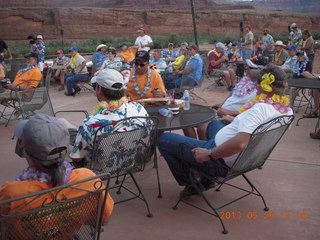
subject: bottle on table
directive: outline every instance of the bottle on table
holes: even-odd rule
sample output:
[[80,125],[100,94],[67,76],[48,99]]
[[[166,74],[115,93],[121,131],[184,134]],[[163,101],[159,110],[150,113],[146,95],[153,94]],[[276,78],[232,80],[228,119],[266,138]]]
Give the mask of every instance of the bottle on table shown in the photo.
[[190,98],[189,91],[187,90],[185,90],[183,95],[184,105],[184,110],[190,110]]

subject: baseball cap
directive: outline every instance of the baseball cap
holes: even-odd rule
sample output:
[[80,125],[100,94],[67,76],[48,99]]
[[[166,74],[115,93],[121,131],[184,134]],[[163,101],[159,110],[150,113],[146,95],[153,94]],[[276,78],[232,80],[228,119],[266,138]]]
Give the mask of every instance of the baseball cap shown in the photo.
[[135,59],[138,60],[143,61],[141,62],[145,62],[149,61],[150,57],[149,53],[146,51],[137,51],[135,55]]
[[30,57],[38,59],[38,54],[33,52],[31,52],[29,53],[23,57],[27,58],[31,58]]
[[69,52],[74,51],[78,51],[78,48],[76,46],[72,46],[69,50]]
[[[39,113],[32,116],[27,120],[23,120],[19,122],[15,128],[14,132],[14,136],[16,136],[23,141],[24,145],[25,152],[34,160],[38,163],[46,167],[49,167],[54,164],[63,161],[65,156],[67,152],[67,148],[69,144],[69,133],[67,128],[56,118],[47,115],[45,114]],[[52,151],[61,147],[61,151],[51,154]]]
[[43,36],[41,35],[37,35],[37,39],[43,39]]
[[290,50],[297,50],[297,47],[294,45],[289,46],[287,49]]
[[97,46],[96,51],[97,51],[102,48],[106,48],[108,47],[104,44],[101,44]]
[[172,43],[168,43],[168,46],[174,46],[174,44]]
[[122,43],[119,47],[122,48],[120,47],[127,46],[127,44],[126,43]]
[[227,49],[227,48],[223,43],[219,42],[217,43],[216,43],[215,47],[218,48],[222,48],[225,52]]
[[141,27],[136,31],[139,32],[145,32],[145,29]]
[[193,44],[192,45],[185,47],[188,49],[193,49],[197,51],[199,50],[197,45]]
[[55,53],[59,54],[63,54],[64,53],[63,50],[57,50],[57,52]]
[[292,23],[291,26],[291,28],[297,28],[297,24],[296,23]]
[[[104,69],[97,75],[96,79],[96,83],[100,86],[107,89],[111,90],[115,90],[118,91],[123,89],[124,87],[124,82],[123,75],[119,72],[113,69]],[[112,86],[116,83],[118,83],[122,84],[122,87],[120,88],[116,88]]]
[[302,55],[306,56],[305,52],[303,51],[299,51],[295,54],[298,56],[298,55]]

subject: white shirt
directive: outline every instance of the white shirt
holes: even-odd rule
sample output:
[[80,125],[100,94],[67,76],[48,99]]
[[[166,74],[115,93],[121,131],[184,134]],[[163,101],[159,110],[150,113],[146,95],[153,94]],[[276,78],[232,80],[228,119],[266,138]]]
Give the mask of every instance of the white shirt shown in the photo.
[[[281,113],[274,108],[271,104],[261,103],[256,103],[255,105],[246,111],[240,114],[228,125],[222,128],[216,135],[215,139],[216,147],[222,144],[230,139],[234,137],[241,132],[252,134],[255,129],[262,124],[275,118],[282,115]],[[225,162],[230,168],[234,162],[237,158],[239,154],[240,153],[224,158]],[[284,115],[293,115],[292,109]]]
[[144,37],[139,36],[136,38],[135,45],[138,45],[139,46],[138,51],[149,51],[150,49],[150,47],[143,47],[142,49],[141,45],[146,45],[153,42],[150,36],[146,35],[142,36]]
[[[76,72],[80,71],[82,64],[85,60],[84,57],[83,57],[80,55],[79,54],[76,60],[76,65],[75,72]],[[85,66],[80,73],[80,74],[84,74],[88,73],[87,68],[86,66]]]
[[239,97],[233,94],[228,98],[226,100],[221,107],[222,108],[232,111],[237,111],[246,103],[250,100],[254,98],[256,95],[257,90],[255,89],[249,94],[244,95],[246,96],[240,97]]

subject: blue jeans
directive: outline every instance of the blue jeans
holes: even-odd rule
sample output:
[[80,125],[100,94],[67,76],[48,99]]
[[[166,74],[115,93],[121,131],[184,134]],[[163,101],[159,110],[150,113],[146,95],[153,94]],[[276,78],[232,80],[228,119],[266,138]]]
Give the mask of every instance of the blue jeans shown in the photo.
[[81,80],[87,79],[88,78],[88,74],[67,74],[65,78],[66,83],[67,87],[67,91],[70,95],[71,94],[73,93],[73,89],[79,88],[78,87],[77,82]]
[[248,48],[244,48],[243,55],[243,59],[245,60],[246,59],[250,59],[252,56],[252,50]]
[[[166,161],[172,173],[179,185],[185,186],[191,184],[191,180],[189,178],[189,169],[183,166],[183,159],[190,164],[200,169],[204,172],[212,176],[226,176],[228,169],[220,164],[217,160],[213,159],[203,163],[198,163],[194,158],[191,151],[194,148],[199,147],[203,148],[210,149],[216,146],[213,138],[206,141],[199,140],[181,135],[172,133],[163,133],[159,138],[159,150]],[[214,132],[219,132],[216,128]],[[213,136],[213,133],[208,135]],[[220,125],[216,125],[217,127]]]
[[217,120],[213,120],[213,121],[209,123],[207,127],[206,134],[207,139],[215,139],[215,137],[219,130],[226,126],[227,125],[222,122],[223,121]]
[[164,83],[167,90],[168,90],[175,88],[179,88],[181,84],[182,79],[181,77],[173,76],[169,76],[164,79]]

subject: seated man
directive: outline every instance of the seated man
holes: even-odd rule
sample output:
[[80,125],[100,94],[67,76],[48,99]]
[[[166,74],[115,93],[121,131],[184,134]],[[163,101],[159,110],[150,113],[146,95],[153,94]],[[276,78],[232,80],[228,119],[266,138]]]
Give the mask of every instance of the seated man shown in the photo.
[[223,75],[227,86],[227,88],[230,92],[235,85],[235,78],[236,80],[235,70],[232,68],[227,68],[227,66],[222,64],[223,61],[228,61],[228,57],[224,55],[224,53],[227,49],[223,43],[219,42],[215,45],[215,50],[210,53],[209,58],[208,74],[212,76],[219,76]]
[[179,56],[174,60],[176,61],[172,62],[172,63],[174,70],[181,70],[183,67],[186,60],[186,56],[188,52],[187,51],[186,47],[181,47],[179,52]]
[[[165,159],[172,173],[179,185],[187,187],[180,193],[181,198],[197,193],[196,189],[192,186],[189,177],[189,169],[182,164],[184,158],[188,163],[196,166],[211,175],[219,177],[224,177],[238,156],[240,152],[246,148],[250,140],[251,135],[257,127],[266,122],[282,115],[292,115],[293,113],[287,97],[283,96],[286,84],[286,77],[284,72],[279,68],[272,65],[261,70],[262,79],[259,79],[257,87],[257,97],[250,101],[241,108],[240,113],[230,124],[224,127],[214,136],[210,132],[215,123],[214,121],[210,123],[207,129],[207,134],[210,140],[202,141],[172,133],[164,133],[159,138],[159,149],[162,155]],[[201,176],[200,181],[204,189],[208,189],[213,186],[211,181]],[[182,143],[188,143],[182,150],[180,147]]]
[[162,55],[161,57],[164,58],[177,57],[178,55],[178,53],[174,50],[173,49],[174,45],[173,43],[169,43],[168,46],[168,48],[164,49],[163,48]]
[[133,101],[145,98],[160,98],[166,96],[166,92],[161,76],[154,70],[149,68],[149,61],[150,57],[148,52],[144,51],[137,51],[135,57],[135,68],[131,70],[128,85],[126,91],[126,95]]
[[126,62],[130,64],[133,63],[134,57],[135,59],[135,54],[137,50],[136,48],[130,48],[127,46],[128,45],[124,43],[120,45],[120,51],[119,56],[121,57],[122,61]]
[[[74,182],[95,176],[91,170],[84,168],[78,169],[74,169],[66,159],[67,152],[67,148],[69,144],[69,136],[68,129],[56,118],[43,114],[35,114],[28,119],[20,122],[16,126],[14,135],[18,137],[19,148],[23,148],[24,156],[29,166],[14,181],[6,183],[0,188],[0,201],[18,197],[28,194],[35,193],[39,191]],[[52,201],[62,200],[60,199],[53,199],[54,196],[47,195],[43,195],[27,205],[25,199],[18,201],[11,202],[10,208],[6,208],[7,214],[14,213],[17,211],[26,211],[36,208],[41,207],[44,202],[49,203]],[[88,192],[86,192],[72,188],[57,196],[70,199],[78,197]],[[112,213],[114,202],[108,194],[106,201],[106,206],[104,214],[104,220],[108,219]],[[95,190],[94,180],[82,183],[78,185],[80,189]],[[23,205],[26,207],[21,210]],[[84,223],[79,222],[80,226]]]
[[[96,79],[97,86],[96,91],[97,97],[100,102],[95,109],[92,115],[84,120],[83,124],[78,129],[78,133],[70,157],[73,161],[85,163],[84,157],[88,155],[92,150],[93,140],[95,133],[100,126],[129,117],[144,117],[149,116],[143,106],[136,102],[128,102],[128,100],[125,96],[124,83],[123,76],[117,71],[113,69],[105,69],[100,72]],[[139,123],[131,127],[125,126],[123,127],[128,131],[138,128],[140,123]],[[108,127],[105,132],[113,132],[112,127]]]
[[280,41],[276,41],[273,45],[275,46],[275,58],[273,63],[278,66],[279,66],[283,65],[286,60],[288,56],[288,52],[285,49],[287,46],[282,43],[284,42]]
[[98,71],[101,67],[103,63],[108,57],[107,53],[108,49],[108,48],[105,44],[101,44],[97,46],[96,51],[93,55],[92,58],[92,62],[96,64],[96,71]]
[[[226,115],[235,116],[239,114],[238,110],[247,102],[252,99],[256,96],[256,84],[257,80],[261,78],[261,74],[259,70],[255,70],[247,69],[247,76],[243,77],[226,99],[223,103],[213,105],[212,109],[213,108],[217,110],[217,115],[221,118]],[[208,124],[207,123],[197,126],[197,133],[194,128],[187,128],[183,129],[183,131],[185,136],[201,140],[206,140],[206,129]],[[218,129],[226,125],[221,121],[217,121]]]
[[150,62],[150,64],[156,65],[156,68],[159,69],[165,69],[167,66],[166,62],[162,59],[161,58],[161,51],[159,50],[155,50],[153,54],[153,58]]
[[60,91],[64,90],[64,83],[65,75],[67,72],[67,65],[69,65],[70,61],[70,59],[66,56],[64,54],[63,50],[57,50],[57,56],[54,60],[53,62],[53,66],[66,66],[66,68],[62,69],[57,69],[54,74],[55,79],[61,80],[60,81],[60,88],[57,90]]
[[3,88],[8,89],[2,93],[0,93],[0,104],[2,104],[9,100],[14,99],[16,99],[16,95],[15,92],[18,91],[30,89],[35,88],[38,86],[42,78],[42,75],[38,65],[38,54],[34,53],[29,53],[29,54],[25,56],[26,57],[28,66],[25,68],[18,71],[14,80],[13,83],[8,84],[6,83],[1,83],[3,84]]
[[287,78],[292,78],[293,76],[296,72],[296,68],[297,56],[296,57],[297,50],[296,52],[297,47],[294,45],[292,45],[288,47],[288,57],[284,63],[284,64],[279,67],[284,70],[286,72]]
[[193,44],[187,47],[188,51],[190,55],[190,58],[187,63],[184,69],[180,70],[176,73],[180,76],[169,76],[164,79],[164,82],[167,90],[180,87],[182,80],[182,75],[193,80],[193,84],[194,86],[198,85],[199,82],[202,76],[202,60],[199,54],[198,53],[198,46],[197,46]]
[[63,93],[67,96],[73,96],[78,93],[80,93],[81,89],[77,84],[78,81],[87,79],[89,75],[87,69],[86,65],[86,61],[78,52],[78,48],[76,47],[71,47],[69,51],[72,57],[70,63],[69,67],[71,68],[71,74],[67,74],[65,78],[65,79],[67,86],[67,92]]

